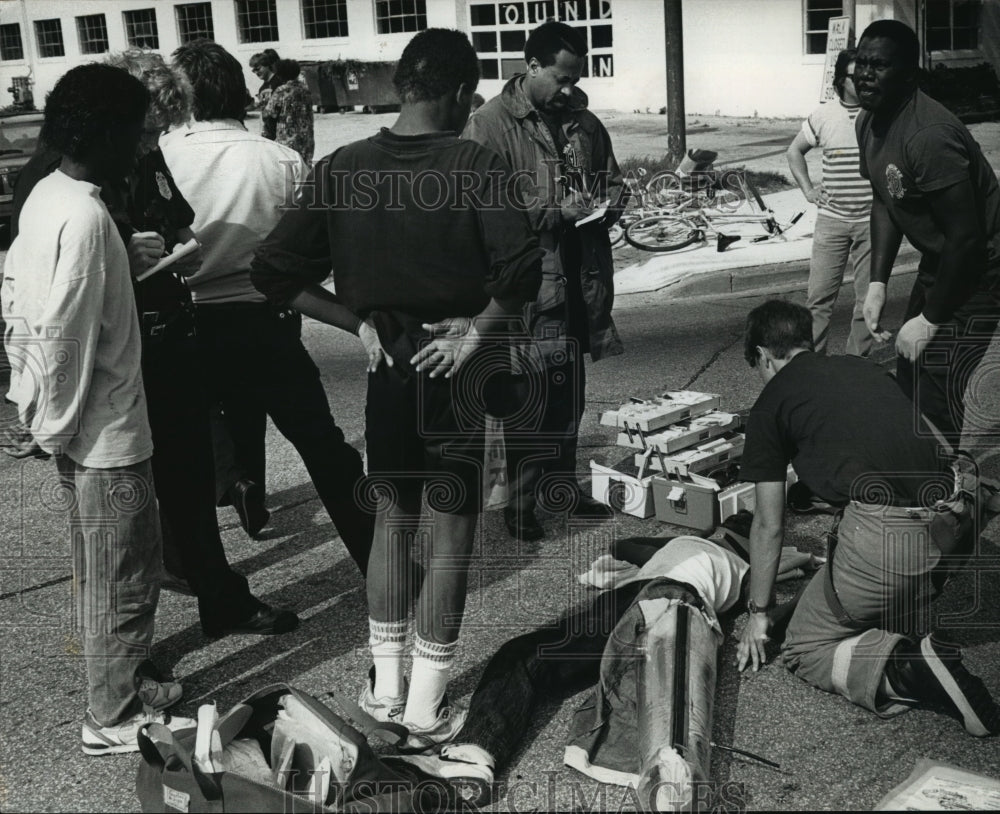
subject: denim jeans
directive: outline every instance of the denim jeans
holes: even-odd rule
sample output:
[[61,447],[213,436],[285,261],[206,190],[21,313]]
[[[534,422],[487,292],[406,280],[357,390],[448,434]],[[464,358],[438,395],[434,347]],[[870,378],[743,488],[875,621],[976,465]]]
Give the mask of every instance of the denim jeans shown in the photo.
[[491,659],[471,699],[467,720],[454,742],[477,744],[494,757],[496,770],[502,771],[521,744],[531,722],[536,703],[542,698],[565,698],[595,684],[598,680],[606,644],[615,627],[647,582],[640,581],[600,594],[584,609],[562,618],[556,627],[539,629],[507,641]]
[[160,591],[161,565],[161,535],[150,460],[119,468],[97,469],[82,466],[65,456],[57,456],[56,462],[63,490],[59,500],[68,510],[73,555],[77,626],[81,629],[87,669],[89,707],[95,719],[104,726],[121,722],[142,709],[133,683],[136,669],[149,655],[154,632],[154,616]]
[[871,244],[868,221],[850,222],[819,214],[815,227],[807,291],[807,305],[813,317],[813,336],[816,353],[826,352],[832,314],[849,260],[853,261],[855,299],[846,353],[866,357],[871,349],[873,339],[864,322],[863,307],[869,284]]

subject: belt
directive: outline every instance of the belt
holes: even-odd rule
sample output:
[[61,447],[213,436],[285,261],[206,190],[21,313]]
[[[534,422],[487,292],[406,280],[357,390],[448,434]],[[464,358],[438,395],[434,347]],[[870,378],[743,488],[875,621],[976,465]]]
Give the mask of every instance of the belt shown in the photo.
[[140,329],[143,339],[161,341],[167,338],[186,338],[195,336],[195,327],[193,311],[187,306],[169,311],[145,311],[140,314]]

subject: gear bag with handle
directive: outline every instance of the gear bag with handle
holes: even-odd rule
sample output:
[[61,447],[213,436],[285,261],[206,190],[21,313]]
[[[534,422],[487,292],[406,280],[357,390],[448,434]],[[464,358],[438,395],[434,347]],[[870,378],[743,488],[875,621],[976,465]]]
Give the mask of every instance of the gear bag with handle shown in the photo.
[[408,734],[404,726],[376,721],[352,702],[329,693],[323,696],[330,707],[310,695],[284,684],[274,684],[255,693],[219,718],[206,736],[212,747],[206,751],[194,728],[174,733],[161,724],[148,724],[139,731],[138,741],[143,760],[137,775],[137,792],[143,812],[272,812],[280,814],[299,812],[408,812],[414,810],[414,789],[433,794],[402,762],[379,758],[368,743],[367,736],[373,734],[391,744],[401,744]]

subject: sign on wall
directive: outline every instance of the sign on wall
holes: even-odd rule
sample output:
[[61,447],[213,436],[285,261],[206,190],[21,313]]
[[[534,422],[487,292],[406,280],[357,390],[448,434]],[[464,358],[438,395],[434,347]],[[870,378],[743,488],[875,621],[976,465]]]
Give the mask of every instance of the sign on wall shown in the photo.
[[590,50],[582,76],[596,78],[612,77],[614,73],[612,13],[612,0],[484,0],[471,0],[468,4],[471,40],[480,58],[481,75],[483,79],[507,79],[525,70],[523,52],[528,33],[539,25],[550,20],[557,20],[577,28],[587,41]]
[[820,98],[821,104],[838,98],[833,85],[833,81],[835,64],[840,51],[850,47],[851,33],[851,18],[847,16],[834,17],[829,20],[825,64],[823,74]]

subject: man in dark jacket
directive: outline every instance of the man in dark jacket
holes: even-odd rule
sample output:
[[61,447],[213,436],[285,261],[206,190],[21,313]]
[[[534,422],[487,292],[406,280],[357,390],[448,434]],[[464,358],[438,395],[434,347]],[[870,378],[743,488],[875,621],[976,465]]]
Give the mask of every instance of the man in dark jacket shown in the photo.
[[[610,517],[608,508],[581,493],[575,478],[578,429],[585,405],[584,352],[595,361],[624,351],[611,316],[613,301],[613,264],[606,226],[621,204],[622,180],[607,131],[587,106],[587,96],[576,87],[586,62],[587,44],[577,31],[563,23],[548,22],[531,32],[524,49],[527,72],[511,79],[500,94],[482,106],[466,127],[465,136],[497,151],[515,171],[521,195],[544,253],[541,292],[526,311],[535,341],[529,354],[520,358],[520,371],[543,402],[533,411],[519,404],[518,414],[532,416],[524,423],[506,422],[507,461],[514,494],[504,519],[511,535],[530,542],[545,535],[534,513],[537,489],[545,471],[555,475],[544,490],[555,496],[568,486],[570,511],[577,516]],[[575,222],[590,213],[591,204],[608,199],[614,204],[608,216],[577,227]]]

